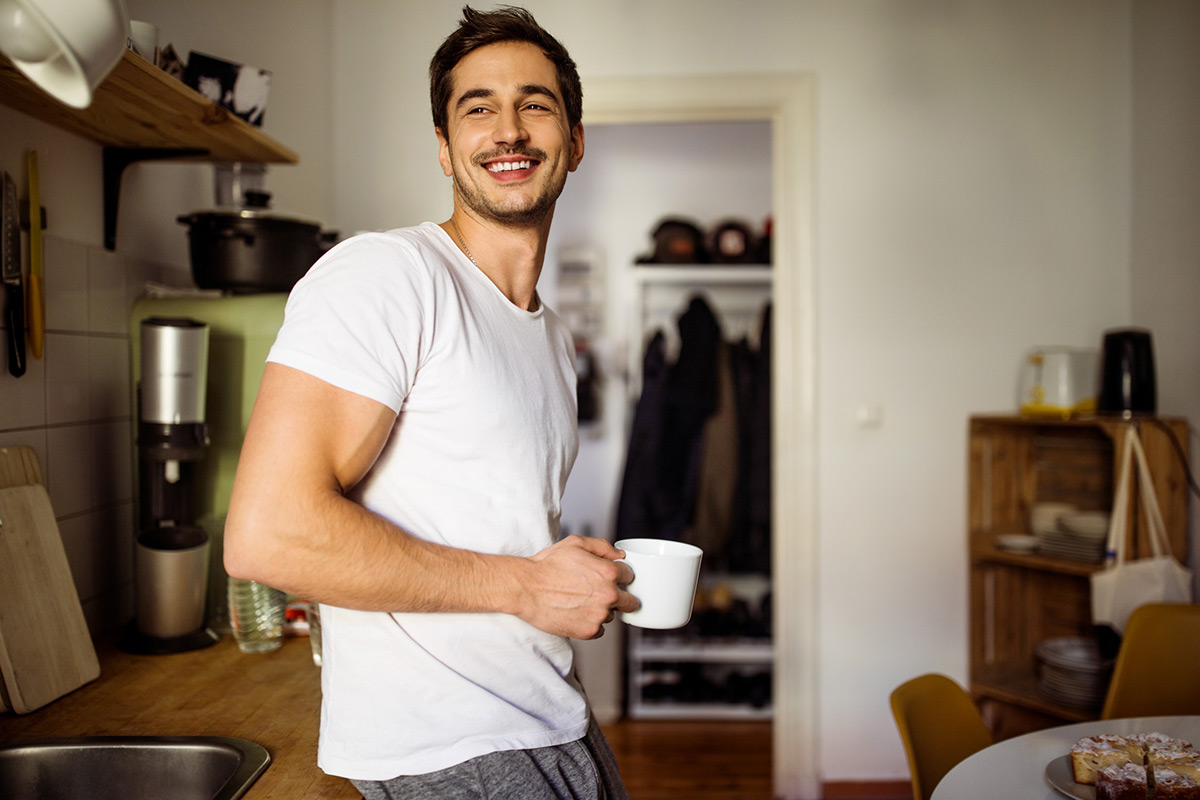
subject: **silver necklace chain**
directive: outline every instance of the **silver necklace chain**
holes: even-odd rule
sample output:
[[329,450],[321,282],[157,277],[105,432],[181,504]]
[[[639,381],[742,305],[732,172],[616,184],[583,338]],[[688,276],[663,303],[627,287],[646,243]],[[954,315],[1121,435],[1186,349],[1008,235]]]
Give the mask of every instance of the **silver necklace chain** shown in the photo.
[[479,269],[479,265],[466,244],[456,221],[452,216],[450,220],[456,232],[459,241],[467,257],[476,268]]
[[[474,266],[482,271],[465,242],[460,229],[452,215],[450,221],[455,230],[459,242],[465,254]],[[534,311],[540,306],[540,298],[535,288],[534,292],[533,303]]]

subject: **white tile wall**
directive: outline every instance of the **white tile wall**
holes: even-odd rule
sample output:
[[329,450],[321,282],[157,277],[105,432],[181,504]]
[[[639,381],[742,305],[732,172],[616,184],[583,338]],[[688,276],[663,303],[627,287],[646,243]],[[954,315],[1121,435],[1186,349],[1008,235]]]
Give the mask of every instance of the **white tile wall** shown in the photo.
[[53,265],[53,269],[44,270],[45,283],[46,325],[49,330],[82,332],[87,330],[88,294],[88,273],[87,246],[52,238],[47,238],[44,250],[44,263]]
[[91,336],[87,338],[88,348],[87,381],[89,388],[88,417],[92,419],[126,418],[133,407],[131,396],[130,340],[128,336],[114,337]]
[[44,358],[46,370],[46,421],[48,425],[55,425],[85,422],[89,419],[90,397],[88,358],[89,347],[87,333],[63,334],[46,332]]
[[128,294],[124,259],[118,254],[98,248],[90,248],[87,254],[88,278],[88,331],[98,334],[128,335],[130,303],[132,296]]
[[[46,362],[27,356],[27,369],[20,379],[13,379],[9,372],[8,346],[6,342],[0,350],[0,362],[3,366],[0,376],[0,437],[5,430],[44,427],[46,423]],[[0,328],[5,327],[4,318],[0,316]]]
[[42,359],[28,358],[28,370],[20,379],[9,375],[6,345],[0,357],[0,447],[28,445],[36,450],[86,617],[94,637],[117,629],[133,618],[133,545],[135,536],[133,414],[130,381],[129,312],[146,281],[170,282],[180,271],[136,261],[103,249],[47,236],[44,251],[46,334]]

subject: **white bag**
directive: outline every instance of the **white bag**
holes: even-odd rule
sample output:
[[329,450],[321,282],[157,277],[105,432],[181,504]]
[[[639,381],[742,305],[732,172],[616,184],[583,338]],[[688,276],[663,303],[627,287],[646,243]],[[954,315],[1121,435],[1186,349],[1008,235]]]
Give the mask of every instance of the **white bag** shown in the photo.
[[[1139,606],[1149,603],[1190,603],[1192,599],[1192,574],[1173,557],[1161,512],[1142,445],[1135,429],[1131,425],[1127,430],[1126,439],[1110,523],[1105,569],[1091,575],[1092,621],[1097,625],[1108,625],[1122,635],[1130,615]],[[1151,551],[1151,557],[1129,561],[1125,561],[1126,533],[1129,501],[1131,460],[1136,457]]]

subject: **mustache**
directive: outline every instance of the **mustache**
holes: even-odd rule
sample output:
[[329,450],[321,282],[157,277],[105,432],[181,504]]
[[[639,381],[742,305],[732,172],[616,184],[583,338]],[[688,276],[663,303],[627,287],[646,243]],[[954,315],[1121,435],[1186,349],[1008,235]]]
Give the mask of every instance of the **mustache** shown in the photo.
[[543,162],[548,159],[548,155],[545,151],[538,148],[522,147],[508,147],[480,154],[473,158],[472,162],[475,166],[479,166],[489,161],[500,158],[517,156]]

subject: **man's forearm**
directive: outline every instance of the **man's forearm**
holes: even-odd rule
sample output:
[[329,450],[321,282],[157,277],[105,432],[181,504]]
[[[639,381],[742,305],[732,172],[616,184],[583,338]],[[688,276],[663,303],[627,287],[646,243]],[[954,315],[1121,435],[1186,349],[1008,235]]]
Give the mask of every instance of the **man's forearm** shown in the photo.
[[517,613],[522,558],[477,553],[421,540],[332,490],[316,498],[284,497],[274,501],[261,495],[251,500],[239,497],[232,503],[226,526],[226,568],[231,576],[251,579],[318,602],[354,609],[393,612],[490,612]]

